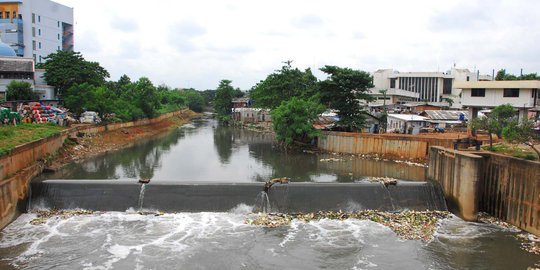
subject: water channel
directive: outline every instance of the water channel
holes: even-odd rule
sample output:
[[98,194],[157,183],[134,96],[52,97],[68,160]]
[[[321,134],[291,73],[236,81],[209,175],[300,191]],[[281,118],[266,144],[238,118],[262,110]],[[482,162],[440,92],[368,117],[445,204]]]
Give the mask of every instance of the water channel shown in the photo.
[[[0,233],[0,269],[525,269],[538,261],[540,257],[521,250],[515,232],[492,225],[465,222],[456,217],[443,220],[433,240],[427,243],[400,239],[388,228],[370,221],[348,220],[343,221],[323,220],[306,223],[294,221],[291,225],[271,229],[244,224],[244,218],[255,206],[242,204],[226,212],[168,213],[159,216],[140,215],[132,209],[121,212],[99,212],[91,215],[77,216],[66,219],[52,218],[40,225],[29,224],[36,214],[23,214]],[[129,179],[150,178],[154,181],[219,182],[242,182],[265,181],[273,177],[290,177],[292,181],[333,182],[355,182],[369,176],[384,176],[413,181],[424,181],[424,168],[388,161],[376,161],[356,157],[306,153],[301,151],[281,152],[273,145],[271,135],[221,127],[211,119],[197,121],[157,138],[150,139],[131,148],[68,166],[64,170],[40,177],[37,181],[48,179]],[[339,160],[328,162],[329,157]]]

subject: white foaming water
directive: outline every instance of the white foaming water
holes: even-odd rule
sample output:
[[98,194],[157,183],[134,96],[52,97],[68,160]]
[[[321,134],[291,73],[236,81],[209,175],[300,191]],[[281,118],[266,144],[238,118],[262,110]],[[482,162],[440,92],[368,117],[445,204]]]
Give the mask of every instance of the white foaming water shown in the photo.
[[[135,212],[107,212],[64,219],[53,217],[44,224],[36,225],[28,224],[36,215],[26,213],[5,229],[0,236],[0,256],[5,259],[0,261],[0,268],[8,262],[17,268],[96,269],[169,269],[185,268],[212,269],[218,265],[224,269],[258,269],[268,267],[275,269],[315,269],[319,268],[336,269],[365,269],[378,268],[385,269],[398,265],[404,269],[427,269],[435,253],[428,251],[418,251],[430,247],[455,248],[455,241],[442,247],[440,243],[425,244],[418,241],[402,241],[388,228],[370,221],[353,219],[341,221],[324,219],[310,222],[292,221],[291,225],[274,228],[266,228],[245,224],[246,213],[250,213],[254,207],[240,204],[228,213],[187,213],[155,215],[141,215]],[[455,237],[466,240],[476,233],[488,234],[497,230],[489,226],[481,226],[461,221],[456,217],[442,223],[438,236],[444,238]],[[473,251],[480,260],[486,255],[484,251]],[[446,265],[448,260],[436,265]],[[445,269],[460,269],[449,267]]]
[[181,126],[181,128],[188,129],[193,129],[197,128],[191,123],[187,123],[189,124],[185,124]]

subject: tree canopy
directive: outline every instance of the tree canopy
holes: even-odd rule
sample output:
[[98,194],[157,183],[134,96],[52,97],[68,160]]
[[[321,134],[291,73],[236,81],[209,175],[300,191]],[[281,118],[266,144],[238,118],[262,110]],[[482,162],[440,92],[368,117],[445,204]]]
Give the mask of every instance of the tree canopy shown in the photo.
[[320,134],[313,126],[314,120],[325,110],[324,106],[316,100],[304,100],[297,97],[293,97],[289,100],[284,102],[272,111],[273,128],[279,141],[284,142],[286,146],[296,141],[303,141],[305,142]]
[[256,84],[251,90],[249,95],[254,101],[256,107],[273,109],[279,106],[283,101],[287,101],[294,97],[304,98],[306,99],[316,95],[318,91],[317,78],[314,76],[309,68],[304,71],[302,71],[297,68],[292,68],[289,66],[283,66],[280,70],[268,75],[266,79]]
[[487,116],[480,118],[475,118],[471,123],[472,128],[477,129],[482,129],[488,132],[490,141],[490,148],[494,147],[493,146],[493,141],[492,134],[494,133],[500,138],[502,138],[502,134],[504,129],[509,126],[512,121],[516,121],[516,112],[511,104],[506,104],[495,107]]
[[496,75],[495,80],[499,81],[500,80],[540,80],[540,76],[537,75],[537,73],[523,74],[519,76],[507,73],[505,69],[502,69],[498,71]]
[[38,95],[33,91],[32,86],[29,82],[20,81],[12,80],[6,87],[6,99],[7,101],[18,100],[34,100],[38,99]]
[[217,89],[216,90],[214,100],[214,107],[215,111],[220,119],[225,122],[229,122],[232,109],[232,100],[234,92],[234,88],[231,85],[232,81],[228,80],[221,80]]
[[86,61],[79,52],[62,51],[58,51],[45,57],[46,62],[36,65],[37,68],[42,68],[46,70],[44,77],[47,84],[55,87],[55,90],[58,95],[62,96],[66,94],[68,89],[76,85],[85,83],[96,86],[100,86],[105,83],[105,79],[110,76],[108,72],[96,62]]
[[328,78],[320,83],[321,102],[329,108],[336,109],[340,118],[339,123],[351,131],[356,130],[360,130],[365,124],[365,115],[364,106],[368,101],[372,101],[373,97],[368,93],[368,89],[373,87],[371,75],[367,72],[334,66],[326,66],[320,69],[320,70],[328,74]]

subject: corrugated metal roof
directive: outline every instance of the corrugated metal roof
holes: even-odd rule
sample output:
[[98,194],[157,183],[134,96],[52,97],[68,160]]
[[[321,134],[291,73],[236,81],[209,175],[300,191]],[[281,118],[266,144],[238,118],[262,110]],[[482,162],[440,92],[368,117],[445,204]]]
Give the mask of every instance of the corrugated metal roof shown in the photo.
[[0,72],[34,72],[34,64],[32,59],[22,58],[0,58]]
[[436,120],[459,120],[460,116],[460,114],[464,114],[466,120],[467,118],[468,120],[468,111],[460,111],[440,110],[426,110],[424,111],[429,119]]
[[427,118],[422,116],[411,114],[388,114],[388,117],[392,117],[400,120],[407,121],[426,121]]

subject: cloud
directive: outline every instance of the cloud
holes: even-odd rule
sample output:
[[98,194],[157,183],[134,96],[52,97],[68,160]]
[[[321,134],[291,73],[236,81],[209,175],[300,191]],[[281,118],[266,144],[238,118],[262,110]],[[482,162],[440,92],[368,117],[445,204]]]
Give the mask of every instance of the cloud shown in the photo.
[[191,21],[182,21],[177,23],[172,26],[172,31],[175,35],[180,36],[186,38],[192,38],[196,37],[201,36],[207,33],[207,32],[206,28],[195,22]]
[[309,28],[313,28],[322,26],[324,23],[324,21],[320,16],[312,14],[308,14],[298,18],[294,18],[292,21],[292,25],[298,28],[304,29]]
[[139,26],[137,21],[131,18],[127,18],[113,17],[111,21],[111,27],[114,29],[124,32],[130,32],[128,33],[136,32],[139,30]]
[[481,28],[490,29],[493,24],[493,18],[496,2],[488,4],[481,4],[473,2],[468,2],[460,4],[449,9],[439,11],[434,13],[430,19],[429,29],[436,32],[439,31],[476,31]]

